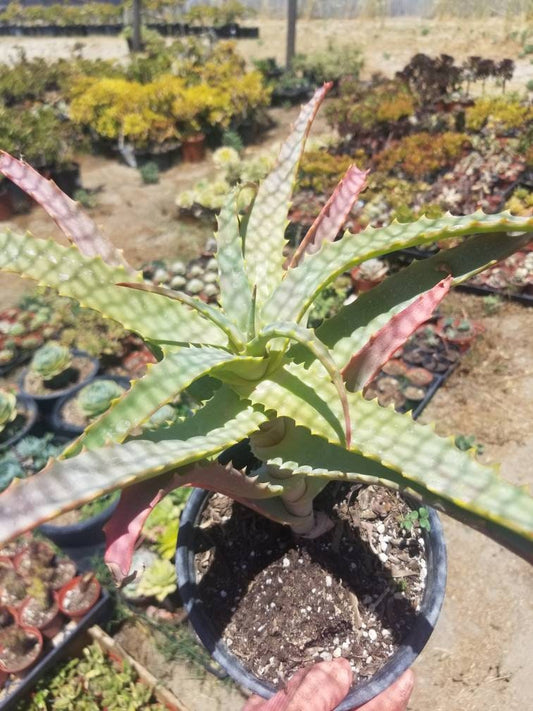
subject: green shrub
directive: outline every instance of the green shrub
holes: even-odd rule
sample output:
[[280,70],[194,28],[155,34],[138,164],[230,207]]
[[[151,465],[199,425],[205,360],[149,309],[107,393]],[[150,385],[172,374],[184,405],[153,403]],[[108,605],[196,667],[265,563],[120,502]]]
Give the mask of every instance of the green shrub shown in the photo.
[[159,169],[157,164],[153,161],[149,161],[140,167],[139,171],[144,184],[155,184],[159,182]]

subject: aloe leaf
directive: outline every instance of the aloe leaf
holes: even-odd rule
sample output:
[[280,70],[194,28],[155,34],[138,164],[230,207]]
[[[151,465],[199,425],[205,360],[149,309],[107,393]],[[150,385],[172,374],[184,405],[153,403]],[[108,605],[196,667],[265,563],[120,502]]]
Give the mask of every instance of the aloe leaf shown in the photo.
[[256,446],[252,436],[252,444],[255,454],[272,464],[305,476],[374,483],[380,483],[414,492],[421,496],[423,500],[465,523],[485,533],[527,560],[533,563],[533,500],[525,490],[501,479],[496,468],[482,465],[470,454],[461,451],[455,446],[453,438],[445,439],[438,437],[430,426],[423,426],[389,408],[381,408],[376,403],[363,400],[359,394],[351,397],[352,412],[358,425],[354,430],[352,450],[348,451],[311,434],[305,429],[288,425],[288,433],[285,438],[269,447]]
[[122,581],[130,569],[134,548],[145,522],[153,508],[168,493],[182,486],[193,486],[218,492],[246,504],[248,500],[263,499],[278,496],[283,490],[283,486],[259,480],[258,476],[249,476],[229,465],[224,466],[215,462],[195,466],[186,472],[170,473],[128,488],[123,492],[118,506],[104,529],[106,537],[106,550],[104,559],[113,574],[116,582]]
[[283,269],[286,225],[289,206],[299,163],[312,122],[321,103],[330,85],[325,85],[316,91],[313,97],[302,109],[289,137],[282,146],[275,169],[262,181],[249,216],[244,245],[245,265],[251,285],[257,287],[257,303],[260,307],[267,299],[273,287],[281,282],[284,273]]
[[427,321],[450,289],[452,280],[450,276],[436,284],[433,288],[417,297],[405,308],[400,312],[392,316],[388,322],[371,337],[361,349],[357,351],[342,370],[342,374],[348,389],[353,390],[361,389],[374,377],[381,367],[391,356],[413,333],[420,325]]
[[152,478],[179,467],[183,467],[216,454],[246,437],[266,419],[264,415],[249,408],[243,408],[236,418],[227,419],[223,425],[206,433],[201,430],[200,420],[196,420],[198,426],[197,433],[179,440],[157,441],[136,440],[120,445],[116,444],[92,451],[85,450],[77,456],[69,459],[51,460],[44,470],[27,479],[14,481],[0,496],[0,540],[6,541],[62,513],[73,509],[106,493]]
[[234,387],[240,396],[251,401],[254,406],[262,407],[268,414],[288,417],[309,428],[311,432],[336,442],[345,440],[345,433],[343,429],[343,415],[337,390],[330,380],[324,378],[321,370],[305,370],[303,366],[287,364],[266,375],[260,382],[243,383]]
[[[0,233],[0,269],[36,280],[40,285],[52,288],[61,295],[75,299],[82,306],[94,309],[107,318],[111,318],[147,339],[157,341],[204,343],[217,346],[227,346],[227,338],[223,331],[189,308],[178,303],[165,302],[160,296],[139,291],[128,292],[116,283],[131,281],[131,274],[121,267],[108,266],[98,257],[84,257],[76,247],[65,247],[52,240],[38,239],[29,234],[23,235],[5,231]],[[137,278],[142,279],[140,273]]]
[[240,232],[240,228],[236,202],[236,193],[232,192],[222,208],[218,217],[218,230],[216,234],[217,248],[215,256],[218,265],[219,273],[220,301],[223,310],[233,321],[241,333],[246,333],[252,308],[252,290],[245,269],[243,251],[243,242]]
[[254,364],[254,359],[236,356],[222,350],[211,348],[189,348],[175,351],[169,351],[161,361],[155,364],[149,364],[146,374],[139,380],[133,381],[131,387],[102,415],[87,427],[83,434],[63,451],[62,456],[71,456],[85,448],[91,450],[113,442],[122,442],[137,427],[148,419],[156,410],[173,399],[194,380],[206,374],[216,374],[217,368],[225,363],[239,361],[239,367],[245,368],[245,362]]
[[286,338],[296,341],[308,349],[322,365],[330,377],[337,391],[342,407],[345,425],[345,436],[343,440],[349,446],[351,428],[350,417],[345,387],[342,377],[333,360],[328,349],[316,338],[312,330],[303,328],[292,323],[287,324],[275,323],[264,328],[255,341],[249,345],[249,352],[253,354],[256,348],[260,349],[270,340],[276,338]]
[[4,151],[0,151],[0,171],[44,208],[69,240],[77,245],[81,253],[87,256],[100,256],[108,265],[124,267],[130,274],[136,272],[125,259],[121,250],[117,249],[107,238],[102,235],[90,217],[81,210],[79,205],[60,190],[54,182],[45,178],[24,161],[15,158]]
[[[430,258],[414,262],[399,273],[390,276],[383,282],[368,292],[362,294],[352,303],[341,308],[337,314],[317,328],[317,336],[332,350],[332,354],[339,368],[343,368],[352,355],[364,347],[367,342],[397,314],[410,305],[419,295],[434,288],[446,273],[452,275],[454,285],[460,284],[477,272],[506,257],[529,242],[530,236],[515,237],[505,234],[492,234],[473,237],[457,247],[442,251]],[[310,361],[301,348],[297,353],[291,350],[291,355],[297,360]]]
[[283,282],[277,287],[263,307],[261,318],[266,323],[276,320],[287,321],[300,320],[306,312],[316,295],[330,282],[338,276],[363,261],[400,249],[466,235],[505,232],[533,232],[533,216],[523,217],[514,216],[507,212],[487,215],[479,211],[471,215],[457,217],[449,214],[437,219],[423,217],[412,223],[393,223],[387,227],[377,228],[368,227],[358,234],[345,233],[344,237],[336,242],[324,244],[318,253],[309,256],[294,270],[289,270]]
[[348,216],[360,193],[366,185],[366,178],[369,171],[360,171],[357,166],[351,165],[344,176],[304,237],[294,254],[289,265],[290,268],[295,267],[302,260],[306,253],[312,254],[318,251],[324,241],[334,241],[342,228]]
[[230,321],[220,309],[213,307],[197,298],[188,295],[182,292],[178,292],[169,288],[145,283],[122,283],[118,285],[133,289],[163,296],[172,301],[176,301],[189,307],[221,329],[227,336],[231,346],[235,349],[239,351],[243,350],[244,346],[242,339],[242,335],[232,322]]

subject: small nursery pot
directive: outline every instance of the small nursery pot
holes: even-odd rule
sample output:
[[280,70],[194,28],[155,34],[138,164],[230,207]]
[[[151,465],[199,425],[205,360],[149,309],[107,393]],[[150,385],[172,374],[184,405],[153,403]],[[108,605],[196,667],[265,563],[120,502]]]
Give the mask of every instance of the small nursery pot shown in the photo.
[[59,592],[57,598],[60,611],[65,615],[76,620],[84,617],[99,599],[101,592],[101,585],[94,575],[89,578],[87,589],[83,590],[84,579],[87,574],[77,576],[63,586]]
[[[55,402],[49,420],[52,430],[61,436],[72,438],[76,437],[82,433],[85,428],[66,420],[63,415],[65,406],[78,395],[81,390],[88,384],[84,383],[75,388],[75,390],[65,395]],[[126,390],[130,388],[130,381],[127,377],[119,376],[104,375],[92,378],[91,383],[98,380],[110,380],[115,382],[121,386]]]
[[181,150],[182,154],[182,161],[189,163],[193,163],[202,162],[205,157],[205,134],[200,133],[183,139]]
[[101,511],[97,514],[77,523],[61,525],[55,525],[52,523],[41,524],[38,528],[39,532],[51,540],[57,545],[68,550],[70,548],[96,546],[104,541],[103,527],[111,517],[113,513],[118,505],[119,498],[110,503],[108,507]]
[[39,629],[43,636],[51,639],[61,630],[64,620],[59,610],[55,594],[52,606],[44,613],[32,609],[34,605],[34,599],[30,596],[24,600],[17,613],[18,620],[21,625],[33,627]]
[[41,413],[47,418],[55,403],[58,399],[71,393],[79,387],[87,384],[95,377],[99,367],[99,363],[98,359],[91,356],[87,353],[76,349],[72,349],[72,355],[76,357],[85,359],[90,362],[91,366],[90,370],[82,382],[77,382],[64,388],[46,394],[38,395],[33,394],[25,389],[25,384],[26,378],[29,372],[29,368],[24,369],[19,380],[19,385],[21,393],[26,396],[34,399]]
[[0,672],[18,675],[25,671],[32,666],[41,653],[43,648],[43,638],[41,632],[36,628],[17,625],[20,629],[24,631],[29,638],[33,638],[35,642],[34,646],[30,654],[18,659],[6,660],[4,656],[4,651],[0,649]]
[[[336,706],[336,711],[348,711],[369,701],[391,685],[412,664],[427,642],[436,624],[444,598],[446,578],[446,554],[441,523],[435,511],[429,508],[430,531],[424,534],[426,545],[427,577],[421,605],[414,626],[396,651],[373,677],[355,686],[340,705]],[[270,698],[276,691],[273,685],[258,678],[250,671],[231,653],[215,631],[208,612],[199,596],[195,567],[195,552],[196,526],[211,494],[198,488],[189,498],[181,517],[176,560],[176,567],[180,594],[191,623],[201,641],[212,656],[236,682],[265,698]]]
[[36,423],[38,412],[37,405],[34,399],[29,396],[19,393],[17,396],[17,411],[23,413],[25,420],[18,431],[5,439],[0,439],[0,451],[9,448],[13,446],[27,435]]

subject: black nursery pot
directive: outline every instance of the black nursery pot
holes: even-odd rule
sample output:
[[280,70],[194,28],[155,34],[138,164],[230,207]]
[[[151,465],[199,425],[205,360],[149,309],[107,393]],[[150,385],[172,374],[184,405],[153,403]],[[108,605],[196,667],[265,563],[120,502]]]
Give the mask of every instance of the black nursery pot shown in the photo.
[[17,396],[17,408],[24,410],[26,420],[23,426],[14,434],[10,437],[0,442],[0,451],[4,450],[15,445],[19,441],[29,434],[36,422],[38,414],[37,406],[34,400],[30,397],[19,393]]
[[[72,438],[81,434],[84,428],[67,421],[63,418],[62,413],[64,407],[70,400],[76,397],[81,389],[85,387],[88,383],[84,382],[75,388],[75,390],[65,395],[55,402],[49,419],[49,423],[53,431],[59,435]],[[127,389],[131,386],[128,378],[121,376],[104,375],[93,378],[90,382],[98,380],[112,380]]]
[[[414,661],[425,646],[435,627],[444,599],[447,572],[446,551],[441,523],[435,510],[428,508],[431,531],[423,533],[426,541],[427,571],[426,585],[420,608],[414,626],[397,650],[373,677],[355,686],[334,711],[347,711],[366,703],[390,686]],[[211,494],[198,488],[190,497],[181,516],[176,559],[176,568],[180,595],[192,626],[203,644],[219,665],[238,683],[253,692],[265,698],[270,698],[276,691],[273,685],[258,678],[243,665],[227,648],[215,631],[208,612],[199,596],[198,586],[196,582],[195,559],[196,526]]]
[[24,385],[25,379],[28,369],[24,369],[19,380],[19,386],[21,393],[28,397],[33,398],[37,404],[40,413],[47,421],[54,406],[58,399],[72,393],[80,387],[85,385],[92,381],[96,375],[100,366],[98,359],[91,356],[87,353],[76,349],[72,349],[72,355],[85,358],[92,363],[91,372],[84,381],[69,386],[56,392],[51,392],[45,395],[33,395],[25,391]]
[[77,549],[81,549],[82,552],[90,548],[96,548],[104,543],[105,539],[103,531],[103,527],[111,517],[118,505],[119,498],[110,503],[108,507],[91,517],[79,522],[65,525],[54,525],[49,523],[43,524],[38,527],[39,532],[69,553],[70,557],[78,563]]

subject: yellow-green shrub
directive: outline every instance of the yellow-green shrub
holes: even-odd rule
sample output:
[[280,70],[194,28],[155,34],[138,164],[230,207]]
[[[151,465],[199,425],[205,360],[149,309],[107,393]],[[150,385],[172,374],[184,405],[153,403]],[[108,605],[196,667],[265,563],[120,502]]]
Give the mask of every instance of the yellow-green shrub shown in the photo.
[[471,144],[469,138],[466,134],[451,132],[445,132],[441,134],[432,134],[425,132],[421,132],[406,137],[380,152],[374,160],[378,170],[395,172],[412,179],[420,179],[433,174],[437,171],[451,166],[461,157],[465,148]]
[[466,128],[471,131],[478,131],[486,126],[497,134],[523,128],[529,122],[533,121],[533,107],[522,104],[516,97],[497,96],[493,97],[484,97],[476,100],[475,104],[466,110]]

